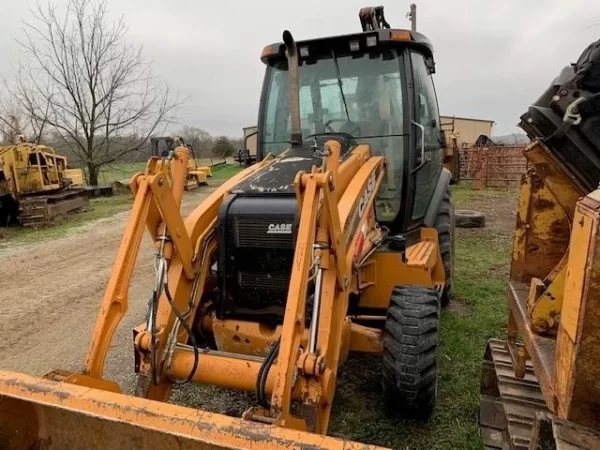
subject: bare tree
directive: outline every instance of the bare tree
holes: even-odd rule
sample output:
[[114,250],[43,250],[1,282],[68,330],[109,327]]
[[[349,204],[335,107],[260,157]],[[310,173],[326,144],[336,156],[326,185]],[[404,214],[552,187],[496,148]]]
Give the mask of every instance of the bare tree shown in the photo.
[[7,144],[11,144],[15,143],[17,135],[22,134],[22,129],[20,123],[21,119],[11,111],[3,110],[0,114],[0,134],[2,137],[2,141]]
[[47,110],[48,111],[47,105],[44,111],[44,117],[37,119],[31,116],[22,108],[20,108],[12,98],[0,98],[0,135],[2,135],[3,141],[11,144],[17,142],[19,136],[23,136],[28,142],[40,143],[45,130]]
[[196,157],[208,157],[212,155],[213,137],[206,131],[197,127],[189,126],[185,126],[179,133],[186,143],[192,145]]
[[43,5],[39,3],[31,10],[32,21],[25,24],[25,39],[20,43],[29,57],[27,63],[21,64],[16,79],[16,84],[10,92],[29,116],[51,128],[70,151],[86,168],[89,184],[97,184],[100,170],[103,166],[116,162],[125,155],[139,150],[153,133],[172,119],[171,113],[182,102],[172,96],[167,86],[158,83],[142,56],[141,49],[125,43],[127,28],[122,18],[114,22],[109,21],[106,0],[70,0],[66,10],[61,16],[53,4]]

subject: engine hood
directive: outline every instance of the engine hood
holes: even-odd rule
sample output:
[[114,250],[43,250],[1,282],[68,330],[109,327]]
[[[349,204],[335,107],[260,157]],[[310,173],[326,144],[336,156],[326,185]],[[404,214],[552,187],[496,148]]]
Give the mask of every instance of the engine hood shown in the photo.
[[322,166],[323,158],[318,150],[323,149],[326,140],[335,140],[340,143],[342,153],[341,157],[342,161],[347,157],[354,146],[353,140],[345,136],[329,135],[320,135],[307,138],[307,143],[314,143],[312,147],[306,146],[298,148],[292,148],[270,165],[258,171],[253,175],[236,186],[230,193],[243,196],[256,196],[268,194],[273,195],[294,195],[294,179],[299,171],[310,172],[313,166]]

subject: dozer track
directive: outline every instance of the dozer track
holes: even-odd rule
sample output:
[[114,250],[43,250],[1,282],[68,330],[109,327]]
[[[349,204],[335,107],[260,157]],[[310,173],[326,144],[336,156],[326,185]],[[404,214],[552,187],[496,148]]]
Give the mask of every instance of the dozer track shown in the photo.
[[600,448],[600,433],[557,418],[547,407],[530,361],[526,362],[524,378],[515,377],[515,369],[507,341],[492,339],[488,343],[484,359],[481,387],[480,414],[479,418],[482,438],[485,450],[591,450]]
[[71,189],[47,195],[36,195],[21,197],[19,200],[19,217],[21,225],[28,227],[41,227],[50,225],[58,218],[70,212],[77,211],[88,206],[89,202],[85,189]]

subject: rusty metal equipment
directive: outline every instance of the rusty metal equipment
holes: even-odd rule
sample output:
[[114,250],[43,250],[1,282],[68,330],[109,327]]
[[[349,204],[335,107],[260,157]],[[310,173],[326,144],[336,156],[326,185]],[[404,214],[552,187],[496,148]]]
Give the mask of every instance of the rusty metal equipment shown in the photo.
[[185,143],[182,137],[177,136],[173,137],[151,137],[152,156],[161,156],[166,157],[179,148],[187,149],[189,153],[186,174],[186,179],[185,190],[192,190],[197,188],[201,185],[207,185],[207,178],[212,177],[212,172],[210,167],[206,166],[199,166],[196,161],[193,149],[191,145]]
[[508,294],[509,314],[507,340],[490,340],[485,353],[481,386],[480,422],[486,449],[553,450],[600,449],[600,292],[598,288],[600,281],[600,143],[600,40],[587,48],[576,64],[567,67],[522,118],[521,126],[533,141],[523,152],[531,167],[523,177],[520,189]]
[[[450,173],[443,168],[443,141],[432,82],[433,64],[432,47],[423,35],[405,30],[375,28],[361,34],[296,42],[287,30],[282,42],[266,47],[261,56],[267,67],[259,115],[257,161],[212,192],[186,219],[179,211],[187,176],[188,150],[180,145],[163,157],[151,157],[145,172],[134,176],[130,184],[135,200],[97,318],[83,372],[53,371],[42,380],[0,371],[0,435],[8,440],[3,448],[88,449],[107,448],[182,449],[376,449],[368,445],[326,437],[339,369],[352,351],[382,355],[384,400],[390,410],[425,419],[431,414],[436,400],[440,309],[451,297],[453,254],[452,204],[449,192]],[[135,397],[124,395],[118,385],[102,376],[112,338],[128,307],[128,290],[144,230],[148,231],[156,249],[156,279],[151,291],[147,317],[134,331],[135,370],[138,375]],[[166,403],[175,384],[194,382],[256,392],[256,402],[239,419]],[[421,103],[399,100],[418,93]]]
[[13,145],[0,147],[0,226],[6,225],[17,220],[24,226],[44,226],[52,223],[69,212],[80,210],[88,206],[88,201],[83,185],[83,174],[81,169],[68,169],[67,158],[56,154],[52,148],[46,146],[24,142],[20,142]]

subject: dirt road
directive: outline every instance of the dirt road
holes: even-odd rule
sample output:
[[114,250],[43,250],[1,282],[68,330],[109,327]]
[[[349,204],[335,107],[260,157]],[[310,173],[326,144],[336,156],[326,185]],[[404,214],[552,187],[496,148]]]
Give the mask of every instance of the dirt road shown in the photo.
[[[126,211],[72,230],[64,237],[33,244],[10,246],[0,249],[0,368],[38,375],[42,375],[54,369],[81,370],[95,320],[129,213]],[[143,321],[154,276],[153,263],[153,250],[149,237],[144,236],[138,264],[130,290],[128,314],[122,323],[112,344],[104,375],[118,382],[130,390],[134,381],[131,329]],[[214,188],[208,187],[186,194],[183,205],[184,214],[188,213]]]

